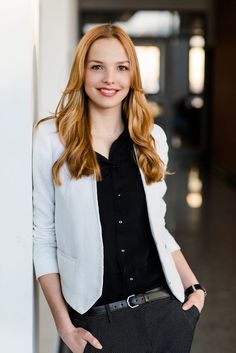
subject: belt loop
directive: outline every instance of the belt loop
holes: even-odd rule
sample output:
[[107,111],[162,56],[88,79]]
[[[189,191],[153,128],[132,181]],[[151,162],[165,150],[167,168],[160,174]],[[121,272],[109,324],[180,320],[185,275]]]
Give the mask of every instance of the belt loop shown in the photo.
[[112,320],[112,315],[110,309],[109,304],[105,304],[105,307],[107,314],[109,322],[113,321]]

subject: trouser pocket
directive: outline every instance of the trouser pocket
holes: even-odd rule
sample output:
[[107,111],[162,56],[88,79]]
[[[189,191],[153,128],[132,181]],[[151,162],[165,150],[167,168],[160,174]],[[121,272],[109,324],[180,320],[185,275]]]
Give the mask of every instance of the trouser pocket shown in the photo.
[[194,329],[199,319],[200,315],[200,313],[198,309],[194,304],[190,309],[184,311],[186,317],[190,324],[193,329]]

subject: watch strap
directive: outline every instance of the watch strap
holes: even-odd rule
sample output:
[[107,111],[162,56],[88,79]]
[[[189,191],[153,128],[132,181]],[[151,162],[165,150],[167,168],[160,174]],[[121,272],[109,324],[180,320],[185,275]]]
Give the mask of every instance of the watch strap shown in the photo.
[[185,296],[187,297],[194,292],[198,290],[202,290],[203,291],[205,296],[207,295],[207,291],[206,290],[203,286],[198,283],[196,284],[194,284],[189,287],[185,290]]

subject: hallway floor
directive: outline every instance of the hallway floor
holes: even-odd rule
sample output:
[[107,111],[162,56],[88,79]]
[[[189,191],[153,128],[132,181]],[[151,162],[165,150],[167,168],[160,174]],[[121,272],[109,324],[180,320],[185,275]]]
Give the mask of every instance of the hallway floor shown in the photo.
[[207,173],[200,167],[200,177],[202,181],[202,206],[198,208],[191,208],[187,205],[186,198],[188,191],[187,186],[188,182],[187,178],[191,165],[183,158],[175,163],[170,162],[169,169],[175,171],[175,175],[167,177],[168,190],[166,196],[168,204],[167,222],[176,239],[180,243],[183,252],[199,281],[206,287],[208,294],[196,331],[193,346],[191,353],[236,353],[236,278],[235,274],[236,268],[236,235],[235,231],[236,227],[236,188],[228,184],[219,176],[214,173]]

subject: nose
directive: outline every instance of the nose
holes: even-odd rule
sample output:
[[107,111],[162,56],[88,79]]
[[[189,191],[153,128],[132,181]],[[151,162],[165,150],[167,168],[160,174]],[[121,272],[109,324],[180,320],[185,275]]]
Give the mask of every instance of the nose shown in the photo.
[[113,74],[112,70],[106,70],[104,73],[103,80],[102,78],[103,83],[105,83],[109,85],[114,84],[115,81],[114,76],[114,72]]

